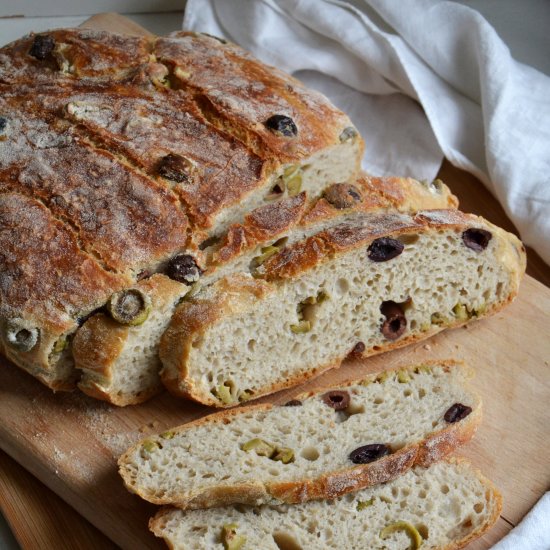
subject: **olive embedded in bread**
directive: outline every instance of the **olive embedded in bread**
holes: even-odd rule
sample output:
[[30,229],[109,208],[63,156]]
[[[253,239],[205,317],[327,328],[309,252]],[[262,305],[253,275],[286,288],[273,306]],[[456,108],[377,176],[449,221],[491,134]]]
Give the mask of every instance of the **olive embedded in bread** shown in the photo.
[[48,55],[52,53],[55,47],[55,41],[52,36],[48,35],[37,35],[35,38],[29,51],[29,55],[37,59],[42,61],[46,59]]
[[351,208],[361,201],[361,195],[358,189],[355,185],[343,183],[337,183],[328,187],[323,194],[324,198],[333,206],[338,209],[344,209]]
[[13,349],[24,352],[28,352],[34,348],[38,341],[39,335],[39,331],[37,328],[31,327],[25,322],[19,319],[13,319],[8,321],[7,321],[5,329],[5,341]]
[[480,252],[486,249],[489,243],[492,238],[492,234],[488,231],[480,228],[470,228],[463,232],[462,237],[465,246],[477,252]]
[[271,131],[277,135],[287,137],[295,137],[298,133],[298,129],[294,121],[289,116],[276,114],[267,119],[264,124]]
[[388,446],[384,444],[370,444],[359,447],[350,453],[349,458],[354,464],[366,464],[377,460],[391,453]]
[[164,273],[170,278],[176,281],[189,285],[197,282],[200,278],[202,271],[198,266],[195,259],[190,255],[181,253],[175,256],[168,262]]
[[383,262],[388,261],[400,255],[404,249],[404,245],[399,241],[395,239],[387,237],[383,237],[375,240],[368,246],[368,255],[369,259],[375,262]]
[[158,174],[164,178],[179,183],[191,183],[193,180],[193,174],[195,170],[193,162],[181,155],[170,153],[159,159],[157,170]]
[[148,295],[139,289],[135,288],[131,288],[113,294],[107,306],[108,311],[113,319],[121,324],[134,326],[142,324],[148,317],[151,307],[151,301]]
[[385,338],[389,340],[395,340],[402,336],[406,330],[407,326],[407,321],[401,305],[393,301],[386,301],[381,304],[380,311],[386,318],[381,327],[381,331]]

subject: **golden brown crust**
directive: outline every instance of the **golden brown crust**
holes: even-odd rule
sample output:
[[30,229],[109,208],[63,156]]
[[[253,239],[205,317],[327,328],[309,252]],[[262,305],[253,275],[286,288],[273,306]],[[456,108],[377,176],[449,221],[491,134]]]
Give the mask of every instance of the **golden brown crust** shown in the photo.
[[[262,500],[271,503],[286,503],[293,504],[318,499],[331,499],[372,485],[389,481],[403,474],[414,465],[427,466],[447,456],[472,438],[481,420],[481,403],[465,420],[448,425],[445,429],[429,434],[424,440],[400,449],[395,452],[369,464],[355,465],[325,474],[316,478],[310,478],[289,482],[254,483],[248,482],[235,486],[225,487],[221,485],[177,500],[160,498],[140,490],[125,469],[125,464],[132,461],[132,455],[140,447],[141,443],[136,444],[119,458],[119,472],[129,490],[156,504],[171,504],[182,509],[196,509],[228,505],[233,503],[254,504]],[[268,410],[274,406],[268,404],[247,406],[221,411],[171,430],[176,434],[181,433],[198,426],[211,423],[227,423],[237,415]],[[426,362],[422,365],[441,365],[447,369],[456,368],[465,368],[463,363],[452,360]],[[365,382],[371,382],[381,376],[379,372],[360,379],[352,380],[338,386],[343,388]],[[304,399],[324,393],[326,388],[297,395],[296,399]],[[383,372],[398,372],[403,367]],[[467,375],[472,376],[474,371],[466,371]],[[410,371],[418,368],[409,366]]]
[[[147,62],[150,56],[151,45],[149,38],[113,34],[87,29],[59,29],[43,33],[31,34],[7,45],[0,49],[0,82],[19,85],[25,84],[36,85],[54,84],[63,86],[76,83],[83,78],[89,77],[109,79],[124,77],[129,70]],[[28,54],[37,36],[48,36],[54,39],[55,49],[42,61]]]
[[[234,44],[224,44],[212,37],[195,33],[179,32],[168,38],[159,38],[155,45],[154,54],[162,62],[170,66],[178,65],[182,70],[173,72],[178,85],[187,89],[192,89],[205,117],[226,131],[233,133],[263,158],[275,156],[285,163],[303,159],[321,148],[338,143],[341,132],[351,124],[346,116],[332,108],[321,94],[307,89],[298,81],[275,68],[260,63],[249,54]],[[268,129],[264,124],[273,115],[290,116],[296,125],[299,139],[280,136]]]

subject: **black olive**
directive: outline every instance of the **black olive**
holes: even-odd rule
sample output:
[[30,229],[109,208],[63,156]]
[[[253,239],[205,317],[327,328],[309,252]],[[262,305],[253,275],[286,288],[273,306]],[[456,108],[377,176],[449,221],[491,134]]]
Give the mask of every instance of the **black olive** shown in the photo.
[[37,35],[34,39],[33,43],[29,51],[29,55],[41,61],[45,60],[48,56],[54,50],[55,46],[55,42],[52,36],[46,35]]
[[193,179],[194,166],[192,162],[183,156],[172,153],[170,153],[160,159],[157,168],[157,173],[161,176],[172,181],[179,183],[191,183]]
[[384,301],[380,308],[381,312],[386,318],[381,327],[381,331],[385,338],[389,340],[395,340],[402,336],[406,329],[407,325],[407,321],[404,313],[400,305],[392,301]]
[[343,209],[352,207],[362,199],[359,190],[354,185],[343,183],[338,183],[330,186],[326,189],[323,195],[326,200],[337,209]]
[[2,116],[0,116],[0,133],[2,133],[4,132],[6,128],[8,123],[8,119],[6,117]]
[[364,464],[372,462],[386,455],[390,454],[390,450],[388,446],[384,444],[369,444],[356,449],[350,453],[349,458],[353,463],[358,464]]
[[287,116],[283,115],[274,115],[267,119],[264,124],[269,130],[278,135],[288,137],[293,137],[297,136],[298,132],[297,126],[291,118]]
[[202,272],[198,266],[195,260],[191,255],[185,254],[178,254],[171,259],[166,266],[165,273],[171,279],[190,285],[198,281]]
[[350,401],[350,397],[348,391],[332,391],[325,393],[322,397],[323,402],[330,407],[337,411],[344,410],[349,406]]
[[395,239],[384,237],[375,240],[372,242],[367,251],[369,259],[375,262],[384,262],[392,259],[400,255],[404,251],[404,246],[402,243]]
[[444,416],[445,421],[450,423],[454,423],[460,421],[466,417],[472,412],[472,408],[464,405],[460,403],[454,403],[446,412]]
[[472,228],[467,230],[462,233],[462,238],[465,245],[469,248],[477,252],[483,251],[487,246],[493,235],[488,231],[483,229],[476,228]]

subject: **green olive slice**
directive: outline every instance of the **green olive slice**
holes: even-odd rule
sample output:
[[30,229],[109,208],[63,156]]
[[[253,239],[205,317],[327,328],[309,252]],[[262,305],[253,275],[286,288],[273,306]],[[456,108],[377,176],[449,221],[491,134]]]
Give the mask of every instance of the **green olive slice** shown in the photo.
[[151,309],[151,301],[148,295],[136,288],[132,288],[115,293],[112,295],[107,307],[109,312],[114,320],[125,325],[135,326],[140,325],[147,319]]
[[411,545],[409,546],[409,550],[415,550],[419,549],[422,544],[422,538],[420,534],[416,528],[411,523],[404,521],[398,521],[394,523],[387,526],[380,531],[380,538],[384,540],[389,537],[393,533],[399,531],[405,532],[411,541]]

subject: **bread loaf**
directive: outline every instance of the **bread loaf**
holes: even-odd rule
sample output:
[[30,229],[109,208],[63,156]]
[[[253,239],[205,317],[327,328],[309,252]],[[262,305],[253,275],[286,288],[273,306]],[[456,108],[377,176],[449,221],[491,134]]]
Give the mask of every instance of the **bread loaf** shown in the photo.
[[217,407],[225,407],[293,385],[329,368],[337,366],[351,350],[369,355],[402,346],[440,331],[495,312],[513,299],[525,268],[525,252],[518,239],[480,218],[453,210],[431,210],[411,214],[391,212],[350,214],[344,221],[336,220],[327,229],[283,249],[266,260],[250,274],[226,277],[180,303],[162,339],[159,352],[163,364],[162,379],[171,392]]
[[172,504],[185,509],[210,507],[236,503],[258,504],[280,502],[295,503],[313,499],[331,498],[397,477],[415,464],[427,465],[443,457],[471,438],[481,418],[481,404],[478,396],[468,387],[467,380],[473,373],[464,366],[450,361],[373,375],[340,387],[297,396],[285,406],[257,405],[218,413],[142,441],[125,453],[119,460],[119,470],[128,489],[155,504]]
[[[443,183],[424,184],[409,178],[373,178],[364,174],[353,184],[335,184],[328,187],[324,195],[309,205],[304,192],[256,209],[245,217],[243,223],[233,224],[219,242],[204,249],[204,268],[193,285],[193,293],[227,275],[247,272],[263,258],[326,227],[336,219],[344,219],[352,212],[415,211],[422,207],[448,208],[456,206],[456,199]],[[144,401],[159,391],[160,385],[158,374],[160,363],[158,356],[158,342],[173,313],[173,307],[158,307],[157,302],[165,305],[167,281],[160,285],[146,283],[159,275],[155,275],[138,283],[138,287],[145,285],[152,302],[151,318],[141,325],[129,327],[115,322],[110,315],[100,313],[91,317],[77,333],[72,346],[76,368],[83,370],[79,388],[91,395],[118,405],[134,404]],[[177,298],[182,297],[175,281],[170,281]],[[142,342],[148,342],[146,354]]]
[[301,504],[253,507],[243,506],[191,511],[184,511],[173,508],[164,508],[150,521],[150,528],[156,536],[162,537],[170,548],[176,550],[215,550],[225,548],[240,550],[304,550],[308,549],[331,550],[338,548],[349,550],[401,550],[405,548],[421,548],[425,550],[451,550],[462,548],[489,530],[498,519],[502,506],[502,497],[493,484],[465,461],[450,459],[433,465],[428,468],[416,467],[391,482],[348,494],[335,500],[315,501]]
[[319,196],[328,184],[356,179],[363,143],[349,119],[318,93],[308,90],[293,78],[258,62],[238,47],[204,35],[189,33],[169,38],[138,38],[82,29],[53,31],[26,37],[0,49],[0,329],[3,350],[10,359],[54,389],[71,389],[76,381],[71,349],[74,333],[90,315],[106,307],[111,297],[155,273],[164,273],[185,254],[194,274],[201,269],[204,241],[221,236],[231,224],[241,223],[247,213],[260,206],[305,191],[311,198]]

